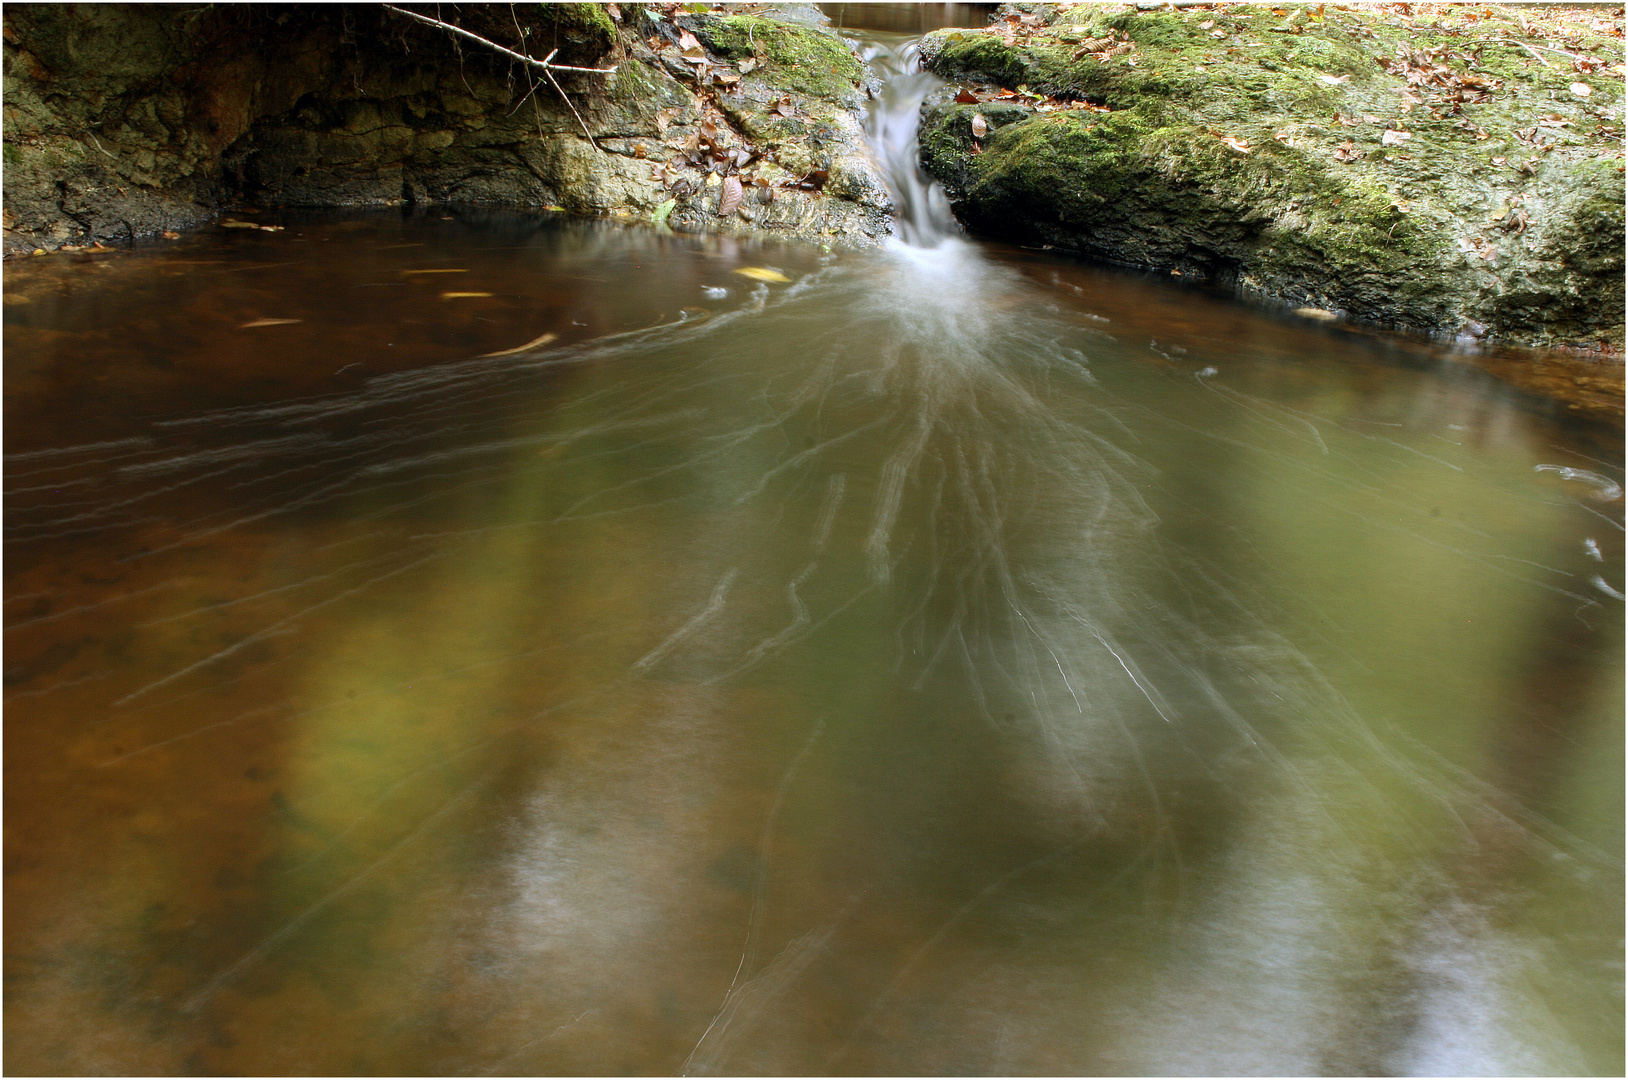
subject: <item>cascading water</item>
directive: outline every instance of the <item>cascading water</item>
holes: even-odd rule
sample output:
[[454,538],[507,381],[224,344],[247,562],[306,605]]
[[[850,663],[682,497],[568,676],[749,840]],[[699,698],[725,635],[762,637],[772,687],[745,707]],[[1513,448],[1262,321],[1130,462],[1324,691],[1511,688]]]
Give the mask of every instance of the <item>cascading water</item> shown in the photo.
[[919,44],[914,38],[891,41],[871,40],[864,44],[861,55],[881,83],[871,102],[865,125],[866,134],[893,198],[899,237],[908,245],[930,248],[959,231],[941,185],[929,179],[921,168],[917,143],[921,108],[928,95],[945,83],[934,75],[921,70]]

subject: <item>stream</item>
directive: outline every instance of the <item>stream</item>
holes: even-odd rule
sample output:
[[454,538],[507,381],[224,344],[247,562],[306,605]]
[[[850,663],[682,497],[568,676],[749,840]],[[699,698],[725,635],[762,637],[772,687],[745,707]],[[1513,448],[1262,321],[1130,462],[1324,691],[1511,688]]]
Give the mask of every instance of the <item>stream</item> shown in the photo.
[[911,73],[908,37],[874,33],[871,62],[890,74],[869,128],[901,209],[901,239],[860,254],[501,210],[265,211],[178,241],[8,265],[6,279],[6,1046],[18,1074],[655,1075],[1620,1075],[1623,1070],[1623,433],[1564,418],[1442,350],[1282,318],[1170,283],[962,237],[913,162],[913,117],[930,78]]

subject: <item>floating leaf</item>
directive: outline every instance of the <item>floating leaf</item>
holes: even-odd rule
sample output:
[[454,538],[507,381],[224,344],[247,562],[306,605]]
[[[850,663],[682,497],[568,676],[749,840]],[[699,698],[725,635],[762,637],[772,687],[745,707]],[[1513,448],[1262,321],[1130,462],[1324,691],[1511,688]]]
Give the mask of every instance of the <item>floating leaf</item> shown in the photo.
[[1325,309],[1314,307],[1303,307],[1295,309],[1294,313],[1301,316],[1319,321],[1328,322],[1339,320],[1340,316],[1335,312]]
[[509,349],[485,354],[481,354],[481,358],[491,358],[511,355],[539,348],[553,341],[558,336],[553,332],[548,332],[522,345]]
[[719,217],[726,217],[739,207],[742,197],[742,185],[740,179],[736,176],[730,176],[723,180],[722,189],[719,200],[717,213]]
[[484,298],[491,297],[493,294],[489,292],[479,291],[448,291],[440,294],[442,299],[471,298]]
[[983,138],[987,133],[988,129],[988,125],[982,114],[975,114],[971,122],[971,126],[972,134],[977,138]]
[[218,224],[225,228],[258,230],[260,226],[254,223],[231,219],[222,219]]
[[299,323],[304,320],[299,319],[277,318],[264,318],[245,323],[237,328],[241,329],[256,328]]
[[467,268],[449,268],[439,269],[405,269],[399,272],[403,274],[437,274],[460,273],[468,272]]
[[757,281],[779,283],[789,283],[791,279],[778,271],[764,267],[737,267],[733,272]]

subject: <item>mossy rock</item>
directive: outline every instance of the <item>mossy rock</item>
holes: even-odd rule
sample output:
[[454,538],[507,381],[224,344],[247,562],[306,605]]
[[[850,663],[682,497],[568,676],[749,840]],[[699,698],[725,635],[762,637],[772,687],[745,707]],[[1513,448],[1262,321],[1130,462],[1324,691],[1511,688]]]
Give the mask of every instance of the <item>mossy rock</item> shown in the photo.
[[836,34],[823,28],[779,21],[756,15],[698,15],[680,16],[675,22],[691,31],[709,50],[732,62],[754,57],[767,63],[762,80],[795,93],[846,106],[857,104],[864,73],[863,64]]
[[[999,30],[942,30],[924,38],[923,54],[933,72],[968,84],[1026,90],[1045,104],[930,105],[921,134],[924,167],[945,183],[960,217],[980,232],[1066,248],[1107,261],[1204,278],[1381,323],[1448,335],[1484,325],[1494,336],[1526,344],[1623,347],[1622,88],[1618,80],[1578,74],[1519,46],[1519,17],[1490,8],[1476,14],[1478,26],[1399,27],[1361,11],[1305,6],[1139,11],[1125,3],[1048,8],[1049,24],[1008,41]],[[1388,70],[1411,51],[1435,49],[1450,80],[1473,75],[1491,89],[1454,100]],[[1567,47],[1620,64],[1621,38],[1580,28]],[[971,112],[981,113],[990,130],[980,144],[970,133]],[[1578,95],[1569,85],[1581,78],[1592,92]]]

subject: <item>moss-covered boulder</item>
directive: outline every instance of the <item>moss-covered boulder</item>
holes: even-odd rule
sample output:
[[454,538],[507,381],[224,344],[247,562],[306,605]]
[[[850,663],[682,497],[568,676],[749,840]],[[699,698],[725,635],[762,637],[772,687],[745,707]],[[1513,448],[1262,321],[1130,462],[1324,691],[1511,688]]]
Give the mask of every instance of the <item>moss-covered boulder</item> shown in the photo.
[[[887,233],[889,200],[865,153],[860,127],[859,61],[810,4],[754,9],[755,14],[666,12],[652,5],[572,4],[409,6],[515,52],[610,74],[561,70],[552,82],[533,68],[482,44],[373,5],[9,5],[4,12],[5,251],[9,254],[95,241],[118,242],[199,224],[230,205],[345,206],[451,202],[531,206],[729,231],[767,230],[820,242],[871,244]],[[752,197],[724,199],[730,179]]]
[[1334,310],[1354,319],[1448,335],[1484,335],[1527,344],[1621,350],[1623,339],[1624,176],[1621,11],[1546,12],[1548,35],[1510,9],[1468,6],[1406,25],[1379,11],[1329,6],[1216,5],[1194,10],[1105,4],[1042,8],[984,30],[948,30],[929,35],[922,50],[931,69],[978,92],[943,95],[928,108],[921,135],[923,165],[945,183],[959,216],[976,231],[1240,288],[1299,306]]

